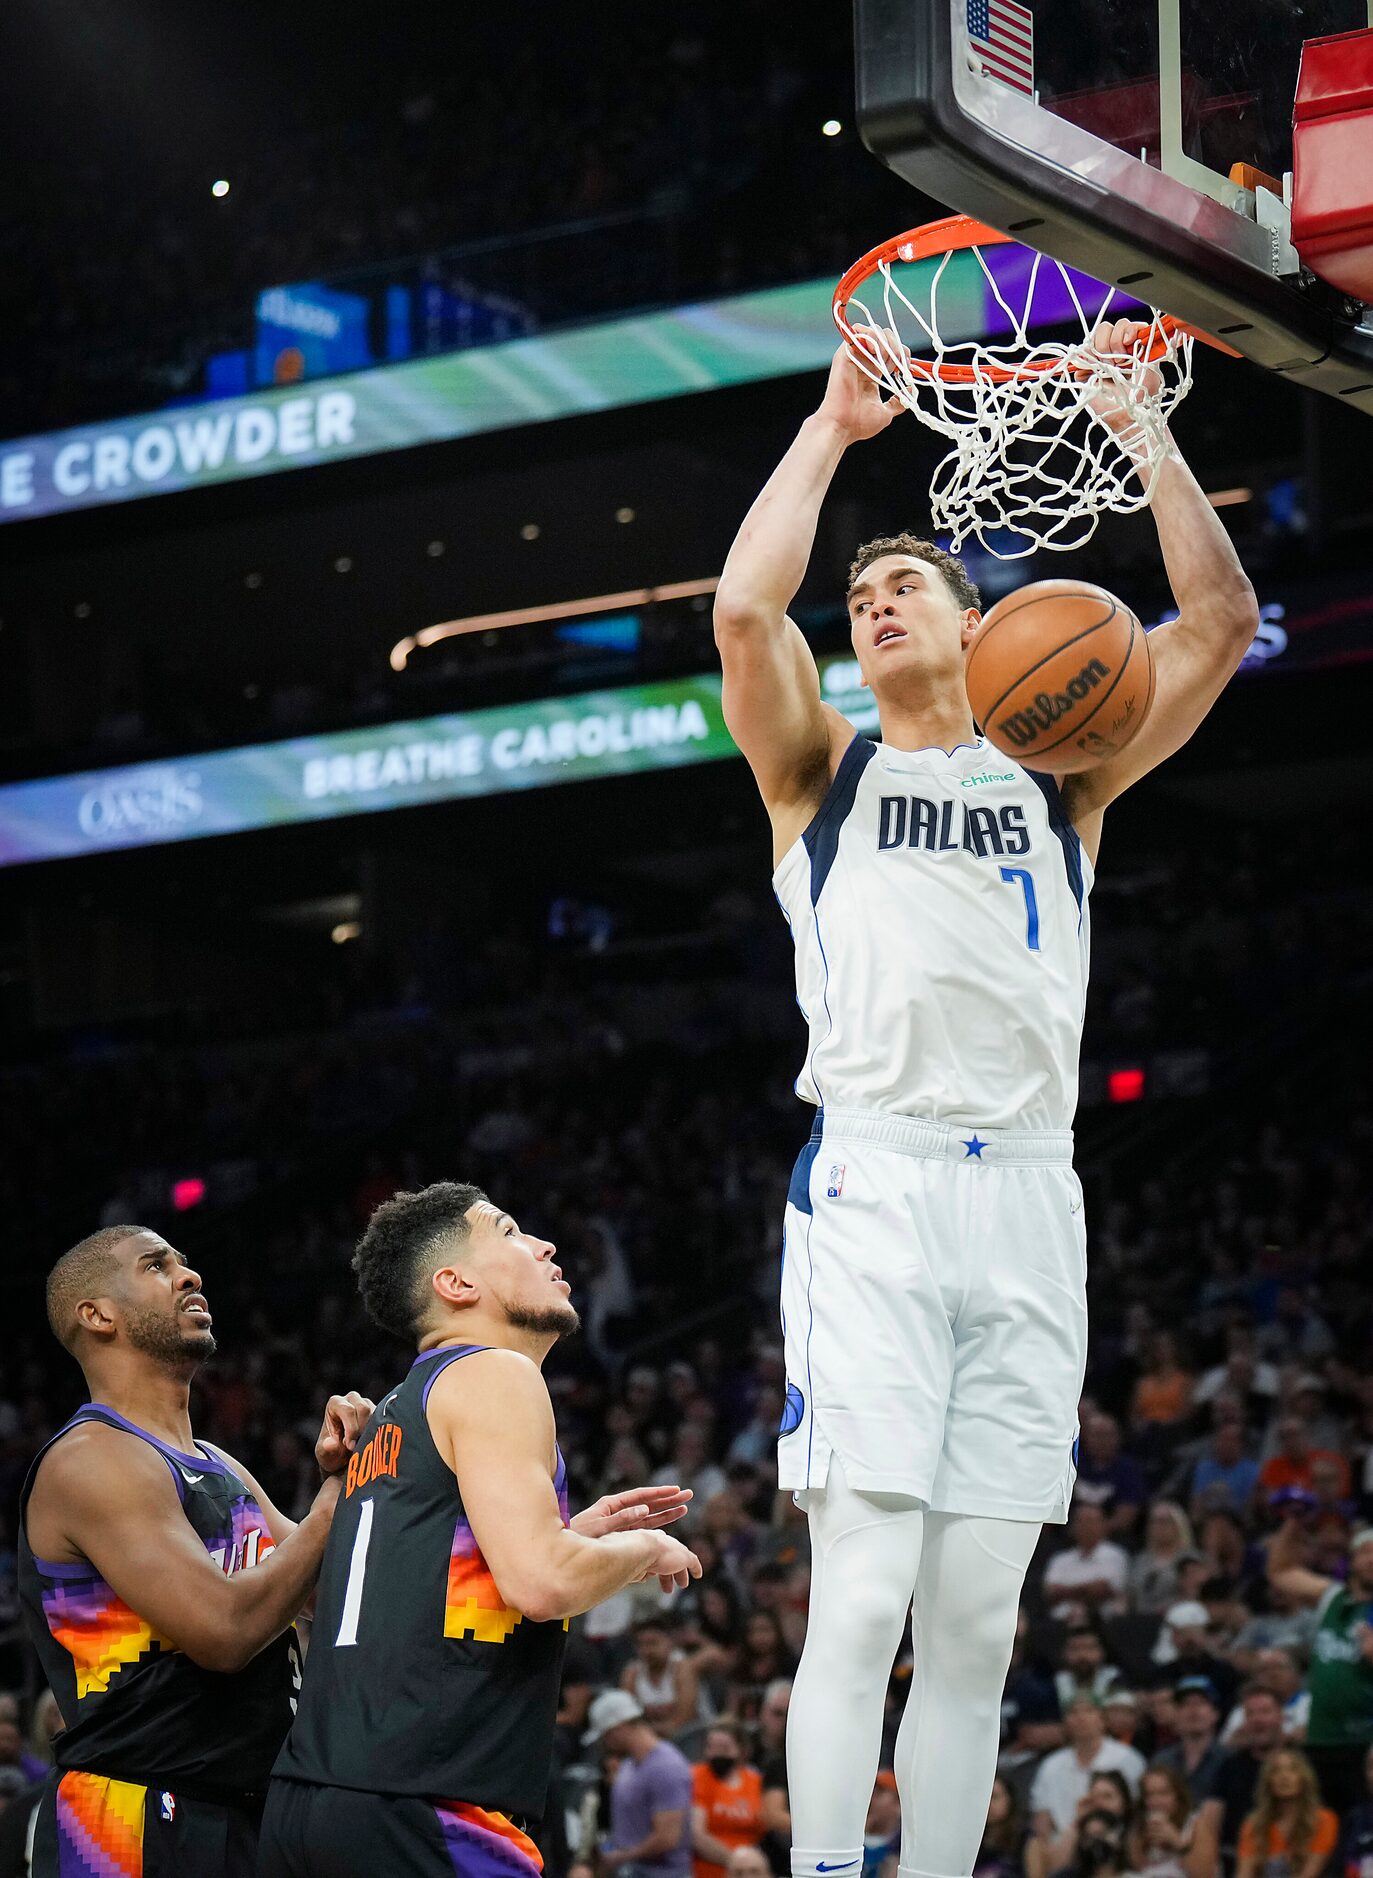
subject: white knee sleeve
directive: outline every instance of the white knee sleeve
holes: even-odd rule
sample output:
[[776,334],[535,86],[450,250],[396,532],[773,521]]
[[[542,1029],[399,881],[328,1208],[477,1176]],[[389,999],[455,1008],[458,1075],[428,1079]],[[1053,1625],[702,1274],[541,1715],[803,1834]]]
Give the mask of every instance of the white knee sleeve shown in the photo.
[[1012,1649],[1023,1580],[1041,1532],[1036,1523],[947,1514],[928,1514],[913,1607],[914,1661],[910,1694],[898,1736],[894,1765],[902,1804],[901,1872],[908,1878],[962,1878],[971,1873],[983,1832],[999,1749],[1001,1699]]
[[856,1877],[861,1863],[864,1822],[878,1765],[885,1692],[917,1580],[924,1515],[915,1503],[888,1495],[858,1494],[847,1486],[837,1457],[832,1460],[826,1489],[807,1498],[812,1542],[811,1587],[807,1637],[790,1702],[787,1735],[788,1780],[793,1832],[792,1872],[799,1878]]

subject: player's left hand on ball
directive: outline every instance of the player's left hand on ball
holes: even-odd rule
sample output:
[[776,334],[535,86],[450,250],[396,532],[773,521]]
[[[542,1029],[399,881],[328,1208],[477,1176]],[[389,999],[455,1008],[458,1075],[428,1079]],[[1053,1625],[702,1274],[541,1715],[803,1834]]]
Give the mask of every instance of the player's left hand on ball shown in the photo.
[[685,1516],[693,1496],[692,1490],[671,1485],[645,1487],[616,1494],[606,1495],[571,1519],[570,1528],[581,1536],[595,1538],[618,1532],[662,1528]]
[[335,1394],[328,1399],[315,1449],[316,1461],[325,1475],[343,1471],[356,1446],[358,1438],[374,1410],[375,1404],[357,1391],[350,1391],[345,1394]]

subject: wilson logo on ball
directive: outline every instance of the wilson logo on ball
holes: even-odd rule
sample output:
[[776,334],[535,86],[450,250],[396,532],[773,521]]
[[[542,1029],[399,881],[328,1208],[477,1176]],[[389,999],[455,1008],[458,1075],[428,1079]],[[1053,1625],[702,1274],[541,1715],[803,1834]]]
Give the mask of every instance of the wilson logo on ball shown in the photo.
[[998,721],[997,728],[1017,747],[1029,746],[1060,719],[1069,713],[1103,681],[1110,676],[1110,669],[1100,658],[1093,658],[1079,673],[1069,680],[1065,690],[1056,693],[1038,692],[1030,705]]

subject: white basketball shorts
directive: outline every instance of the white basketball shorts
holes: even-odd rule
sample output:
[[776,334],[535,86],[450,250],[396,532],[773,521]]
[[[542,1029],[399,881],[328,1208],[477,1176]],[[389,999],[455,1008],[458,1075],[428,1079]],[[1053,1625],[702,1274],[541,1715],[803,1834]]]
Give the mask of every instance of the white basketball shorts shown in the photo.
[[788,1391],[779,1438],[779,1487],[794,1491],[825,1486],[831,1455],[838,1454],[850,1488],[911,1496],[932,1511],[1064,1523],[1076,1474],[1078,1415],[1087,1347],[1086,1258],[1082,1187],[1071,1165],[1072,1134],[963,1128],[873,1111],[822,1111],[794,1172],[786,1212],[781,1293]]

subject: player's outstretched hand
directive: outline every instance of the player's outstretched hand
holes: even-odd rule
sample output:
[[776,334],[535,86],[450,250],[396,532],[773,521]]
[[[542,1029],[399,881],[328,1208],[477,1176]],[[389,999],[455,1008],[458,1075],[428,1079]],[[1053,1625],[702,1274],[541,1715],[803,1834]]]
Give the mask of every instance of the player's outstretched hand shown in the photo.
[[322,1472],[327,1475],[343,1472],[362,1432],[376,1405],[368,1398],[355,1391],[345,1393],[332,1395],[326,1403],[321,1429],[315,1448],[316,1459]]
[[584,1537],[597,1538],[618,1532],[661,1528],[685,1516],[693,1496],[692,1490],[663,1484],[603,1496],[570,1520],[570,1529]]
[[652,1537],[653,1549],[649,1562],[637,1582],[645,1582],[652,1576],[658,1577],[661,1588],[666,1594],[674,1589],[685,1589],[692,1578],[702,1577],[702,1567],[696,1554],[674,1538],[664,1533],[653,1533]]
[[[851,441],[865,440],[884,430],[904,407],[896,397],[884,400],[880,387],[856,365],[845,340],[838,348],[833,358],[826,390],[820,406],[820,413],[837,423]],[[887,332],[887,338],[898,351],[904,350],[897,335]]]

